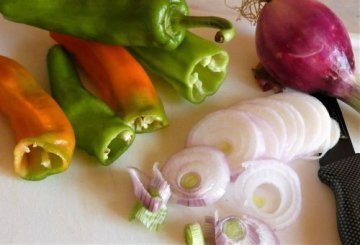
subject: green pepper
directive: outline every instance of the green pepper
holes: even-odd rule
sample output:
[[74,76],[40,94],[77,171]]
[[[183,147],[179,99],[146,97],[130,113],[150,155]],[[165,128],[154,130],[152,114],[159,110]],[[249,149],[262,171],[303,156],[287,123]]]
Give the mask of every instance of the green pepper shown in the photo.
[[220,46],[195,34],[188,32],[184,40],[179,47],[174,50],[166,50],[157,48],[139,47],[128,47],[128,49],[140,62],[146,69],[160,77],[171,84],[183,97],[193,103],[200,103],[208,96],[214,94],[219,88],[226,76],[229,59],[228,53]]
[[56,45],[49,49],[47,60],[50,84],[53,98],[58,102],[68,118],[75,132],[76,146],[94,156],[104,165],[109,165],[119,157],[132,143],[135,137],[135,132],[118,117],[114,113],[106,104],[86,90],[81,82],[75,66],[66,52],[60,45]]
[[111,44],[117,44],[125,46],[153,46],[162,47],[168,49],[174,49],[182,42],[187,28],[198,27],[210,27],[220,29],[215,36],[216,41],[221,42],[230,40],[234,36],[235,32],[234,28],[231,22],[223,18],[208,16],[188,16],[189,12],[188,7],[185,0],[109,0],[105,1],[93,0],[0,0],[0,11],[4,17],[12,21],[23,23],[45,29],[51,31]]

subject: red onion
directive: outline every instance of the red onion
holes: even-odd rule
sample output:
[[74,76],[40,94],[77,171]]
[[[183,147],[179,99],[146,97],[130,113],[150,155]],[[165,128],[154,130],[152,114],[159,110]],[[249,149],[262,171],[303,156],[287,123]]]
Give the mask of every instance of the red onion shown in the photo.
[[[259,3],[268,2],[260,9],[256,9],[259,13],[256,29],[256,49],[261,63],[270,76],[281,84],[307,93],[320,92],[339,98],[360,112],[360,85],[354,74],[355,64],[350,38],[341,20],[325,5],[315,0],[249,0],[243,1],[243,5],[237,9],[245,18],[249,18],[249,11],[254,13],[254,6],[259,6]],[[251,18],[257,18],[256,12]]]

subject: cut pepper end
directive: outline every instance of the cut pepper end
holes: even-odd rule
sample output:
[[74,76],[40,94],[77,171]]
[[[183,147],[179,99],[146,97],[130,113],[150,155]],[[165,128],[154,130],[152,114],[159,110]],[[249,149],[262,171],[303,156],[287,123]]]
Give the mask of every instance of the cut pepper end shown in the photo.
[[133,128],[136,133],[147,133],[155,131],[163,128],[167,126],[168,126],[168,119],[166,115],[162,111],[155,108],[156,109],[152,109],[139,113],[135,115],[128,115],[125,119],[124,117],[124,122],[130,126],[132,128]]
[[57,142],[50,142],[43,139],[45,137],[41,137],[37,138],[26,138],[19,141],[14,150],[14,162],[15,172],[22,178],[28,180],[41,180],[51,175],[59,173],[64,171],[68,168],[73,152],[74,146],[71,146],[65,141],[58,140]]
[[123,126],[116,130],[116,128],[114,132],[114,133],[109,134],[109,136],[104,144],[102,144],[103,146],[97,154],[99,160],[101,164],[107,166],[111,164],[123,154],[130,146],[133,142],[135,138],[135,132],[129,127],[127,127]]
[[168,125],[168,120],[164,121],[164,119],[156,115],[142,115],[140,116],[135,118],[129,122],[129,123],[136,133],[146,133],[155,131],[160,129],[163,128]]
[[221,51],[213,55],[202,57],[194,66],[192,72],[189,77],[189,93],[187,96],[188,100],[194,103],[201,103],[206,97],[215,93],[218,89],[222,83],[225,77],[227,71],[227,67],[229,60],[228,54],[224,51]]

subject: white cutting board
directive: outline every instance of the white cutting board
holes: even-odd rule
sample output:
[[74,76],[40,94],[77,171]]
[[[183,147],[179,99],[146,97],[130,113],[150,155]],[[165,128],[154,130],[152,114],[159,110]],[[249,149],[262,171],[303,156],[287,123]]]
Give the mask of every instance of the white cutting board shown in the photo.
[[[0,116],[0,243],[107,243],[130,244],[183,244],[183,228],[185,224],[196,221],[203,222],[205,215],[212,215],[216,208],[222,218],[230,214],[237,214],[236,209],[230,205],[231,196],[227,195],[215,205],[203,208],[188,208],[169,202],[169,214],[163,228],[157,232],[148,231],[140,223],[128,221],[128,216],[135,202],[131,182],[126,170],[126,166],[136,166],[150,173],[152,165],[156,161],[161,164],[173,154],[183,147],[187,133],[195,122],[208,113],[227,106],[238,101],[267,95],[260,90],[253,79],[251,70],[258,62],[255,52],[254,41],[254,27],[244,22],[235,22],[238,33],[232,42],[223,45],[230,54],[229,75],[218,93],[199,105],[193,105],[181,98],[166,84],[156,81],[155,85],[164,104],[170,121],[169,127],[155,133],[139,135],[129,150],[110,167],[99,166],[94,159],[79,150],[76,151],[70,168],[65,172],[38,182],[25,181],[17,177],[14,173],[12,164],[13,160],[14,135],[5,117]],[[302,183],[303,205],[301,215],[295,224],[278,234],[282,243],[312,244],[316,243],[331,244],[339,244],[336,226],[335,205],[331,191],[317,179],[318,161],[296,161],[291,164],[299,174]],[[53,43],[46,31],[19,24],[8,22],[0,17],[0,54],[13,58],[26,67],[48,91],[48,86],[45,59],[47,50]],[[359,115],[347,106],[342,104],[350,133],[353,138],[357,152],[360,152],[360,142]],[[360,39],[357,39],[356,54],[359,59]],[[207,38],[213,35],[213,31],[201,31]],[[235,16],[229,14],[228,18],[234,21]]]

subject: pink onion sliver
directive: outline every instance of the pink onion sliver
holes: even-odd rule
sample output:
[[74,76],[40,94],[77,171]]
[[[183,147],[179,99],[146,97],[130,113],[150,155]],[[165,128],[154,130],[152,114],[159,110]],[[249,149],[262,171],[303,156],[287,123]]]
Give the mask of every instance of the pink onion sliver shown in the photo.
[[143,196],[150,196],[150,195],[147,190],[147,186],[148,187],[150,182],[150,178],[144,173],[140,170],[134,167],[129,167],[128,170],[131,180],[133,184],[134,192],[135,196],[140,199],[144,199],[145,197]]
[[210,203],[215,202],[210,200],[211,199],[206,200],[202,198],[197,199],[195,198],[191,198],[189,199],[181,199],[177,200],[177,203],[185,206],[194,207],[200,207],[205,206]]
[[170,186],[166,180],[158,167],[158,165],[156,162],[153,167],[153,178],[151,179],[150,186],[154,188],[158,191],[161,198],[165,203],[167,203],[171,195],[171,191]]
[[[161,174],[155,165],[153,170],[154,172],[154,177],[152,179],[139,169],[133,167],[129,167],[128,170],[133,184],[134,190],[134,194],[149,211],[154,212],[158,211],[162,206],[166,205],[167,202],[171,195],[169,186],[166,182],[161,176]],[[154,197],[149,194],[149,188],[155,188],[159,194],[159,196]]]

